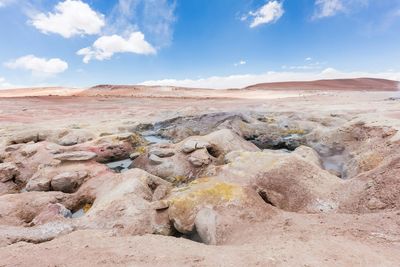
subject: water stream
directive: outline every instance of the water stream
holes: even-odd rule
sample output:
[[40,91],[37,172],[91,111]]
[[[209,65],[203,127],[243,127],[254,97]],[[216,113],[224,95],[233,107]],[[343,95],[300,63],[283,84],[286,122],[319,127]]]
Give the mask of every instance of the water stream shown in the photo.
[[[115,172],[120,173],[122,173],[128,170],[133,161],[129,158],[117,161],[107,163],[106,165]],[[167,139],[153,133],[146,133],[148,134],[144,135],[143,136],[147,142],[148,141],[150,145],[153,144],[157,144],[170,143],[171,141]]]

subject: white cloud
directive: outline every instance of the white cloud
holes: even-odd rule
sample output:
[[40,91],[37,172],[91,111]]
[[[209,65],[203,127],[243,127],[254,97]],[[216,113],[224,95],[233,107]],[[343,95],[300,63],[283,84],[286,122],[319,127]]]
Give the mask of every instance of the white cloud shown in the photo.
[[95,59],[102,61],[103,60],[109,59],[116,53],[131,53],[147,55],[156,53],[155,48],[145,40],[144,34],[140,32],[133,32],[126,39],[118,35],[103,36],[96,40],[92,46],[84,48],[78,51],[77,54],[83,56],[83,62],[88,63],[90,60]]
[[370,1],[368,0],[315,0],[315,10],[314,14],[313,19],[318,19],[335,16],[336,15],[340,13],[349,13],[354,12],[358,10],[362,7],[366,7],[368,6]]
[[270,1],[267,3],[255,12],[251,12],[250,11],[249,16],[254,17],[252,23],[251,21],[250,27],[253,28],[263,24],[273,23],[277,21],[284,13],[282,2],[276,1]]
[[237,67],[238,66],[247,64],[247,62],[243,60],[239,60],[241,61],[234,63],[234,66]]
[[49,76],[64,72],[68,69],[68,63],[58,58],[47,59],[45,58],[40,58],[33,55],[26,55],[28,56],[21,57],[15,60],[5,63],[5,66],[11,69],[19,69],[28,70],[35,74],[42,76]]
[[32,16],[31,21],[32,25],[44,33],[55,33],[67,38],[77,35],[91,35],[100,33],[101,29],[105,25],[104,16],[96,12],[87,4],[79,0],[68,0],[58,3],[55,7],[55,12],[46,14],[42,13]]
[[320,18],[329,17],[333,16],[342,11],[344,11],[345,8],[342,2],[342,0],[316,0],[315,4],[316,8],[315,15],[314,13],[314,18]]
[[305,61],[312,61],[312,58],[311,57],[307,57],[306,59],[305,57]]
[[292,81],[309,81],[323,79],[355,78],[362,77],[380,78],[385,79],[400,80],[400,72],[384,72],[380,73],[360,72],[342,72],[329,67],[319,72],[315,71],[300,72],[288,71],[278,72],[272,71],[261,74],[249,74],[225,76],[215,76],[196,80],[190,79],[179,80],[173,79],[156,80],[143,82],[142,85],[180,86],[184,87],[203,88],[223,89],[226,88],[241,88],[258,83]]

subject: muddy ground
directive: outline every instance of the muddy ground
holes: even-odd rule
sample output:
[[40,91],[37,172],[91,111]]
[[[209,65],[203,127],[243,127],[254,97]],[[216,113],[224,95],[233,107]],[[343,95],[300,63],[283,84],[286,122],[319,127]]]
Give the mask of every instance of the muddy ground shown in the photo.
[[144,96],[86,96],[53,96],[0,98],[0,266],[307,266],[399,266],[400,258],[400,104],[395,92],[330,91],[272,92],[255,90],[247,93],[233,92],[226,98],[219,91],[203,97],[187,92],[181,97],[154,92]]

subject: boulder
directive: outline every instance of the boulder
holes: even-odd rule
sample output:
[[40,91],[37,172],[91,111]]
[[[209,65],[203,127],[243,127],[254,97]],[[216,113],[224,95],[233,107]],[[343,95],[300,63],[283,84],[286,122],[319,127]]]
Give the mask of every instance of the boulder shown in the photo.
[[255,191],[237,184],[225,182],[213,177],[208,178],[200,178],[192,182],[185,187],[173,189],[168,199],[162,201],[167,202],[169,206],[168,211],[169,217],[178,231],[184,234],[192,234],[196,229],[203,242],[211,244],[218,244],[217,236],[221,237],[218,226],[219,223],[228,224],[237,224],[250,219],[255,221],[260,220],[264,220],[273,213],[272,208],[264,202],[262,200]]
[[63,146],[70,146],[90,141],[94,139],[95,135],[91,132],[86,130],[78,129],[75,129],[64,132],[57,141],[57,143]]
[[158,165],[163,163],[163,159],[162,159],[158,156],[154,154],[150,154],[149,157],[150,164]]
[[47,207],[49,203],[55,203],[66,204],[67,202],[68,196],[63,193],[59,192],[25,192],[17,194],[9,194],[0,196],[0,225],[21,226],[26,226]]
[[164,148],[154,147],[151,150],[150,148],[149,154],[159,156],[157,157],[163,158],[170,157],[174,155],[175,153],[172,149],[168,148]]
[[130,154],[129,158],[132,160],[136,159],[137,158],[142,154],[138,152],[133,152],[135,153]]
[[80,200],[91,195],[94,200],[92,206],[83,217],[79,218],[78,226],[85,228],[92,228],[113,229],[120,233],[132,235],[137,234],[156,233],[161,233],[170,234],[172,230],[168,217],[163,218],[158,216],[156,210],[152,208],[151,201],[161,199],[172,188],[169,183],[140,169],[132,169],[120,174],[112,173],[95,177],[84,184],[75,194]]
[[[177,144],[159,144],[150,146],[149,152],[146,152],[134,160],[131,166],[136,168],[140,168],[145,170],[152,174],[174,183],[181,183],[194,178],[201,177],[207,166],[212,165],[220,160],[227,153],[235,150],[254,151],[260,151],[255,145],[241,138],[228,129],[217,131],[205,136],[193,136],[188,138]],[[158,155],[169,157],[161,157],[151,152],[156,150]],[[163,151],[168,152],[160,154]]]
[[28,242],[35,244],[46,242],[60,236],[68,234],[75,230],[74,226],[67,222],[61,221],[55,221],[44,224],[31,227],[22,227],[8,226],[0,225],[0,247],[10,245],[21,241]]
[[72,214],[71,211],[66,208],[62,204],[56,203],[54,204],[49,204],[32,220],[31,225],[31,226],[36,225],[42,225],[53,221],[60,220],[66,218],[71,218]]
[[7,144],[11,145],[13,144],[17,144],[33,142],[38,142],[46,140],[46,138],[50,135],[50,131],[44,130],[29,130],[21,132],[15,134],[7,140]]
[[338,195],[336,190],[342,186],[343,181],[314,163],[295,153],[290,153],[275,151],[264,150],[263,152],[250,152],[238,151],[227,154],[225,158],[226,164],[217,168],[209,172],[223,180],[253,187],[258,191],[265,201],[277,207],[288,211],[303,212],[329,212],[337,210],[339,204]]
[[96,153],[91,152],[87,151],[73,151],[71,152],[67,152],[55,155],[54,158],[63,161],[86,161],[94,159],[97,156]]
[[181,151],[185,153],[190,153],[198,149],[200,149],[207,148],[211,146],[208,142],[206,142],[199,140],[195,140],[191,139],[189,140],[184,142],[181,148]]
[[0,163],[0,182],[5,183],[3,182],[7,182],[16,178],[20,173],[17,166],[13,163],[6,162],[8,163]]
[[196,167],[200,167],[205,166],[211,163],[212,161],[211,157],[206,149],[200,149],[202,150],[197,150],[190,154],[189,159],[188,157],[189,162],[195,166]]
[[79,186],[83,183],[84,179],[88,176],[88,172],[84,170],[79,171],[67,172],[61,173],[51,179],[51,186],[52,190],[56,191],[60,191],[66,193],[72,193],[76,191]]
[[136,149],[146,144],[146,140],[139,134],[135,133],[123,133],[125,134],[120,134],[102,137],[92,141],[81,144],[76,145],[70,148],[77,151],[81,150],[94,152],[97,156],[95,160],[101,163],[105,163],[110,162],[127,159],[133,152],[137,152]]
[[218,215],[213,209],[209,208],[202,208],[196,215],[194,223],[195,225],[196,231],[202,242],[208,245],[217,245],[217,217]]
[[320,159],[319,155],[313,148],[305,146],[304,147],[303,145],[296,148],[293,153],[297,155],[298,155],[304,159],[309,162],[311,162],[320,167],[322,167],[321,159]]
[[53,176],[52,170],[47,168],[42,168],[38,170],[28,182],[25,187],[26,191],[50,191],[50,188],[51,180]]

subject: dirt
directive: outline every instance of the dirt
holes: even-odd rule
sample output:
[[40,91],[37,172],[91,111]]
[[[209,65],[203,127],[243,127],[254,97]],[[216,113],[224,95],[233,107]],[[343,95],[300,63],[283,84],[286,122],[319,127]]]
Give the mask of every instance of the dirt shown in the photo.
[[[199,118],[205,114],[238,113],[246,119],[258,118],[266,125],[275,125],[303,135],[297,127],[305,128],[305,144],[313,148],[323,157],[329,157],[338,151],[349,158],[344,157],[346,166],[346,186],[337,185],[343,194],[343,206],[332,212],[315,213],[306,211],[293,212],[264,204],[274,211],[264,219],[251,218],[230,222],[224,222],[221,232],[223,237],[217,245],[206,245],[186,238],[143,233],[136,235],[131,232],[122,234],[114,229],[80,229],[45,242],[31,243],[24,240],[0,247],[0,266],[216,266],[398,266],[400,261],[400,221],[399,196],[396,191],[400,186],[400,180],[394,161],[398,157],[400,120],[400,101],[386,101],[395,94],[391,91],[367,92],[352,90],[321,91],[317,90],[279,92],[272,90],[211,91],[198,89],[147,89],[141,86],[131,96],[132,88],[110,88],[106,86],[89,90],[75,91],[74,95],[52,96],[45,95],[32,97],[16,97],[7,91],[7,97],[0,97],[0,147],[6,147],[7,139],[27,130],[41,132],[51,130],[85,130],[97,136],[135,131],[143,125],[163,122],[181,117],[190,119],[194,124],[184,121],[178,125],[176,120],[171,120],[169,131],[154,128],[176,143],[182,141],[188,134],[185,124],[204,134],[217,130],[207,124],[217,121],[216,127],[226,127],[245,137],[255,133],[269,137],[251,122],[245,123],[241,120],[220,120],[213,116],[206,120]],[[93,184],[98,186],[107,181],[105,176]],[[379,201],[387,201],[390,205],[383,206]],[[297,170],[299,176],[308,174]],[[330,148],[327,152],[321,144]]]

